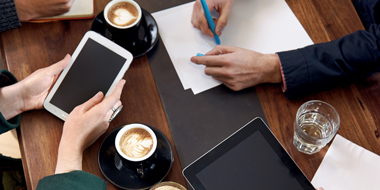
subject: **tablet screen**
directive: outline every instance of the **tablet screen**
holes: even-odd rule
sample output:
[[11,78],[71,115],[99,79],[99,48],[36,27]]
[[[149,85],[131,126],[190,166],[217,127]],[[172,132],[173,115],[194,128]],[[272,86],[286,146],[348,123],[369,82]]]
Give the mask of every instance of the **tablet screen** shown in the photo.
[[[231,150],[213,162],[196,175],[200,181],[207,190],[219,189],[235,189],[239,187],[238,189],[267,189],[271,190],[276,189],[282,189],[303,190],[303,188],[299,185],[297,181],[289,172],[288,168],[283,163],[258,130],[255,133],[240,143]],[[221,179],[229,179],[227,180],[219,180]],[[218,181],[218,184],[213,182]]]
[[183,172],[186,178],[196,190],[209,190],[232,189],[237,189],[241,190],[250,189],[270,190],[277,189],[308,190],[315,190],[311,184],[274,136],[261,119],[255,119],[232,135],[187,167]]
[[50,102],[50,103],[58,107],[67,113],[69,113],[77,106],[85,102],[94,96],[97,92],[101,91],[106,94],[122,67],[126,60],[126,59],[117,54],[90,38],[88,39],[65,77]]

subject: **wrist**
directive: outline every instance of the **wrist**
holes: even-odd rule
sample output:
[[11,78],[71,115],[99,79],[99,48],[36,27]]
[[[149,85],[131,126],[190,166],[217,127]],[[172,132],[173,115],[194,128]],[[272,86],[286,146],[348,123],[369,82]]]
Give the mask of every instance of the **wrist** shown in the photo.
[[57,163],[56,167],[55,174],[64,173],[65,173],[76,170],[82,170],[82,166],[83,152],[71,143],[66,141],[61,141],[59,146]]
[[281,67],[279,57],[275,54],[266,54],[266,60],[265,62],[268,66],[268,72],[266,82],[269,83],[282,83]]
[[17,14],[20,21],[28,21],[32,19],[33,18],[33,14],[29,11],[32,9],[30,6],[24,4],[26,3],[23,1],[18,0],[14,0],[14,1],[16,8]]
[[22,113],[23,111],[24,105],[19,89],[19,83],[17,83],[12,85],[1,88],[0,89],[0,111],[5,119],[8,120]]

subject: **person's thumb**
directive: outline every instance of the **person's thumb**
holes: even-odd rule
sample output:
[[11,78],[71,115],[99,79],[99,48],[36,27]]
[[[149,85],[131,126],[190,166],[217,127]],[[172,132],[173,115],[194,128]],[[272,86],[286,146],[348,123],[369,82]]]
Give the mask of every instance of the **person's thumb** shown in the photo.
[[68,53],[62,60],[50,66],[49,69],[50,74],[54,74],[54,75],[59,73],[64,69],[66,68],[70,61],[71,57]]
[[103,94],[101,91],[99,92],[94,96],[90,99],[84,103],[79,106],[81,106],[83,111],[85,112],[89,110],[93,107],[101,102],[103,98]]
[[221,33],[223,29],[227,24],[228,16],[225,16],[221,15],[218,20],[216,24],[215,31],[215,32],[217,35],[221,35]]
[[223,29],[227,24],[228,18],[231,11],[233,5],[233,1],[226,1],[226,2],[220,5],[220,9],[216,11],[220,12],[219,13],[219,18],[216,24],[215,31],[217,35],[221,35],[221,33]]

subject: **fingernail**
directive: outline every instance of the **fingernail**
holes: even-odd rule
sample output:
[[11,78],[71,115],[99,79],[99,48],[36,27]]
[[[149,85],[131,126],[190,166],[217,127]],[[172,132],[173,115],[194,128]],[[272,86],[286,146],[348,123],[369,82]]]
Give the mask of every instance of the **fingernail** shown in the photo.
[[222,35],[221,34],[222,27],[218,27],[216,32],[218,35]]
[[65,55],[64,59],[70,56],[68,55],[70,54],[66,54],[66,57]]
[[101,95],[101,91],[99,91],[95,96],[95,97],[99,97]]

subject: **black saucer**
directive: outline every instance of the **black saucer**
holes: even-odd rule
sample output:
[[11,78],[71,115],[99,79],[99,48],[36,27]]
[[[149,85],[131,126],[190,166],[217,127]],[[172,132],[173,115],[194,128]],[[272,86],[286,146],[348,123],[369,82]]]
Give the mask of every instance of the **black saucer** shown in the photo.
[[132,40],[128,39],[129,40],[121,39],[116,37],[108,30],[106,22],[104,17],[103,12],[99,13],[92,24],[91,30],[92,30],[104,36],[127,50],[133,54],[134,58],[144,55],[150,51],[154,46],[157,42],[159,37],[157,24],[156,22],[150,13],[143,9],[142,8],[142,13],[141,22],[140,26],[138,30],[138,38]]
[[147,125],[149,127],[153,130],[156,135],[157,139],[157,148],[155,153],[154,153],[156,157],[154,161],[147,170],[147,175],[142,178],[138,176],[136,171],[130,169],[121,163],[120,157],[118,154],[114,145],[116,136],[118,132],[122,127],[122,126],[115,129],[104,139],[98,153],[98,163],[101,171],[105,178],[117,187],[123,189],[131,190],[138,189],[147,189],[160,182],[164,179],[169,172],[172,166],[174,159],[172,148],[170,143],[166,136],[159,130],[154,127]]

